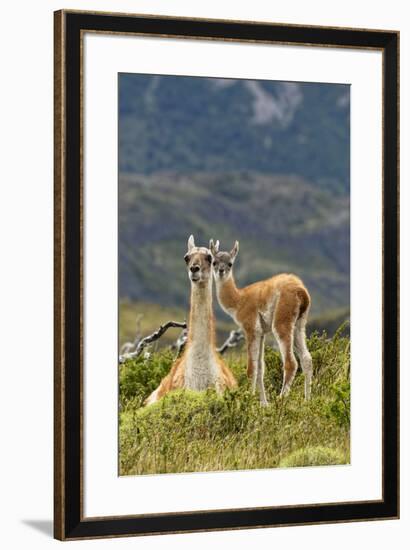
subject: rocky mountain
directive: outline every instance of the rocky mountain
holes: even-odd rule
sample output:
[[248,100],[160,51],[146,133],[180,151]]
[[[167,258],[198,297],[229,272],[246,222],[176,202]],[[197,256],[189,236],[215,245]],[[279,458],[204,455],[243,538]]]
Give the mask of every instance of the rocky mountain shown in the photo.
[[182,77],[121,74],[119,80],[119,172],[149,174],[159,171],[190,172],[221,172],[247,170],[273,174],[293,174],[309,180],[324,189],[343,194],[349,193],[349,106],[350,90],[348,85]]

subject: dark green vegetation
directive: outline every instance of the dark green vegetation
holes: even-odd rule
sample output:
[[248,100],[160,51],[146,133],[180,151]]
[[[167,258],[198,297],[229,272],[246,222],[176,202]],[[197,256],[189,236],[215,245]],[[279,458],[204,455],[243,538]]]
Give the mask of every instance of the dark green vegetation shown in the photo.
[[232,353],[225,358],[239,380],[239,388],[219,396],[212,390],[201,393],[182,391],[173,392],[152,406],[142,407],[143,401],[168,371],[174,358],[169,350],[155,352],[149,357],[130,360],[120,367],[120,475],[266,468],[350,463],[350,341],[341,335],[343,328],[331,339],[316,333],[310,337],[308,345],[313,357],[314,375],[311,401],[305,402],[303,395],[303,375],[298,371],[290,395],[284,399],[278,398],[282,377],[279,354],[270,348],[266,349],[266,368],[265,383],[270,403],[268,407],[261,407],[257,397],[251,394],[245,372],[245,359],[243,353]]
[[267,81],[259,81],[123,74],[119,80],[119,172],[146,174],[169,171],[181,173],[203,172],[222,173],[237,171],[256,171],[268,174],[295,174],[312,181],[320,187],[333,193],[347,194],[349,187],[349,86],[345,85]]

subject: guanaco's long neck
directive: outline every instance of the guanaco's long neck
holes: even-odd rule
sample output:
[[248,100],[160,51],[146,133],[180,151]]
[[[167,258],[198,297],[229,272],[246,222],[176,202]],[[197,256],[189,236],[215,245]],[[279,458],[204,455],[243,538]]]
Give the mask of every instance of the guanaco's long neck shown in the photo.
[[191,346],[202,347],[213,350],[215,338],[214,331],[214,324],[212,304],[212,279],[210,278],[208,282],[203,285],[191,284],[191,296],[188,338]]
[[237,309],[241,295],[241,291],[236,285],[235,280],[233,274],[231,274],[226,280],[222,281],[217,280],[216,286],[217,290],[217,294],[218,300],[223,307],[227,309]]

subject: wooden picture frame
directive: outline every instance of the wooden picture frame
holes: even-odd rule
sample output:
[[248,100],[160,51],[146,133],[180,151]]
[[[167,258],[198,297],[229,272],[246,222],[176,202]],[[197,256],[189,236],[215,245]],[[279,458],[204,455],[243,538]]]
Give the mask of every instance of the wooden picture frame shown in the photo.
[[[236,529],[399,518],[399,463],[398,434],[399,420],[398,307],[398,187],[399,32],[390,31],[249,22],[68,11],[55,12],[55,92],[55,268],[55,419],[55,506],[54,511],[55,537],[61,540]],[[382,499],[378,500],[228,509],[222,509],[122,516],[85,517],[83,510],[83,296],[84,290],[83,267],[83,195],[82,40],[85,32],[210,40],[334,48],[366,49],[380,51],[383,55],[383,295],[383,347],[382,414],[383,422],[382,445]]]

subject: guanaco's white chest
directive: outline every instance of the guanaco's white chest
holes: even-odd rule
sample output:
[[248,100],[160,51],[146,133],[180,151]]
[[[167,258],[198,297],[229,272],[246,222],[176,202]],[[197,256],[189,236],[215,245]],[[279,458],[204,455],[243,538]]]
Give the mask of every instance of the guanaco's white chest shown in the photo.
[[218,375],[218,366],[215,360],[214,354],[209,352],[209,344],[206,346],[200,346],[195,343],[190,348],[187,354],[185,376],[185,387],[192,390],[199,391],[205,390],[209,387],[214,386],[217,381]]

